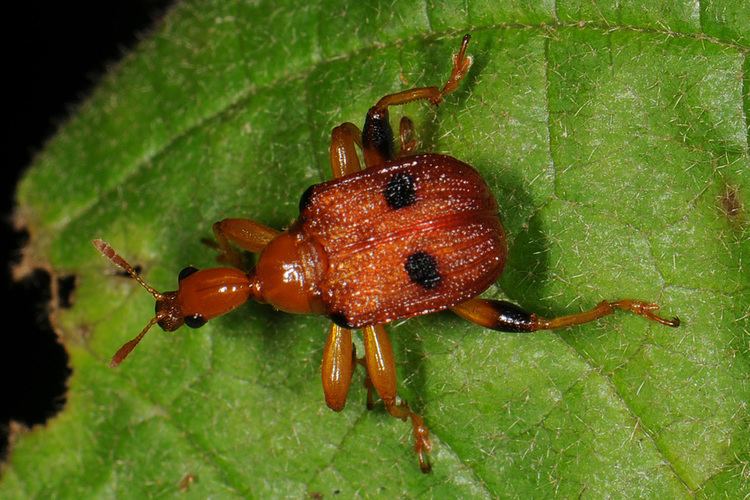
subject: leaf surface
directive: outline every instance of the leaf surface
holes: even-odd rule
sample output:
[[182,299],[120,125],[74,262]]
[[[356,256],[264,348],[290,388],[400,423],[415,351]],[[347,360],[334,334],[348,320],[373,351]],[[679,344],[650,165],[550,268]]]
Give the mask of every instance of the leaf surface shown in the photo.
[[[750,494],[750,304],[747,199],[750,182],[748,142],[750,11],[744,2],[503,2],[313,2],[185,2],[175,7],[151,35],[107,77],[40,155],[19,188],[19,212],[32,230],[31,255],[60,272],[78,276],[74,308],[57,313],[57,324],[73,365],[65,409],[46,425],[18,435],[0,481],[0,497],[175,495],[186,474],[197,478],[188,491],[192,496],[363,496],[540,497],[559,496],[687,497],[693,494],[740,496]],[[108,357],[148,321],[153,301],[134,282],[117,277],[88,241],[97,236],[107,239],[159,289],[172,289],[183,266],[211,267],[215,254],[199,242],[217,219],[246,216],[279,228],[295,219],[299,197],[308,185],[328,179],[329,130],[347,120],[361,125],[367,109],[382,95],[412,86],[441,84],[464,32],[471,32],[474,66],[461,88],[436,110],[417,102],[402,111],[413,118],[424,150],[450,154],[477,167],[496,194],[509,238],[510,257],[503,277],[486,295],[504,297],[546,316],[582,310],[605,298],[633,297],[660,302],[666,314],[680,315],[684,325],[675,331],[623,314],[562,332],[521,335],[488,332],[443,313],[390,326],[398,360],[401,395],[426,416],[434,437],[433,474],[419,474],[408,427],[379,409],[368,413],[359,372],[344,412],[335,415],[324,405],[318,372],[327,323],[323,318],[284,315],[256,303],[195,330],[150,334],[119,370],[107,368]]]

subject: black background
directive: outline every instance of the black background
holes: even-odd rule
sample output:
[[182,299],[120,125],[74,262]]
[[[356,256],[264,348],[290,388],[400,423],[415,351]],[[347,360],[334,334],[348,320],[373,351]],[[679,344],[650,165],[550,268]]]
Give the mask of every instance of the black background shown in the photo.
[[109,0],[94,2],[24,2],[3,9],[2,45],[4,54],[2,64],[5,104],[2,109],[5,117],[5,151],[3,165],[0,169],[0,209],[2,213],[0,224],[0,280],[2,288],[2,328],[0,354],[0,457],[6,453],[8,425],[11,420],[30,426],[44,422],[65,404],[65,382],[69,374],[66,355],[47,321],[47,307],[50,292],[49,277],[44,271],[37,271],[20,283],[12,283],[10,268],[17,261],[21,247],[28,238],[24,231],[14,231],[12,225],[16,185],[24,170],[78,103],[82,102],[110,65],[116,63],[128,49],[136,44],[140,34],[145,34],[156,24],[171,2],[164,0]]

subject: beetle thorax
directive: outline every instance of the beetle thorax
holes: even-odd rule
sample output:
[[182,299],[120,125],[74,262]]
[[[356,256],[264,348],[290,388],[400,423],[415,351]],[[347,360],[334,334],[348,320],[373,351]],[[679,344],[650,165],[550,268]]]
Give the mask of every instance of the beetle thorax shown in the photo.
[[318,246],[304,238],[295,225],[272,240],[261,253],[255,270],[262,300],[283,311],[294,313],[322,313],[323,309],[317,282],[324,266],[325,256]]

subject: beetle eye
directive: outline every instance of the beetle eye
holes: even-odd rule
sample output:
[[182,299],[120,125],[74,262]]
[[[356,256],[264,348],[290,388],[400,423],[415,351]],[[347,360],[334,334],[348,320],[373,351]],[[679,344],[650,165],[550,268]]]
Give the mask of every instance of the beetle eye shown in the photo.
[[184,318],[184,322],[188,327],[193,328],[199,328],[206,324],[207,320],[203,316],[199,314],[188,316]]
[[198,271],[198,269],[192,266],[188,266],[188,267],[183,268],[180,272],[178,276],[178,281],[182,281],[182,280]]

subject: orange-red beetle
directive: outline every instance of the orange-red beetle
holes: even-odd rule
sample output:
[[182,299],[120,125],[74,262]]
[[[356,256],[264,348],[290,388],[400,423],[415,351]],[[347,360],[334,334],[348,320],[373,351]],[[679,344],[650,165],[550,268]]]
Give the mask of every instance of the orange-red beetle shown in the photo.
[[[542,318],[508,302],[475,298],[500,276],[506,257],[506,242],[493,194],[474,168],[452,157],[435,154],[415,155],[411,120],[403,118],[400,124],[400,150],[396,153],[387,107],[424,98],[437,105],[454,90],[473,62],[467,54],[468,34],[453,59],[453,68],[444,87],[416,88],[383,97],[367,114],[363,132],[349,122],[333,129],[330,158],[335,180],[310,187],[300,198],[300,217],[283,233],[247,219],[225,219],[213,225],[221,261],[234,267],[199,270],[188,266],[179,273],[179,290],[161,293],[148,286],[129,264],[101,239],[93,242],[101,252],[142,284],[156,298],[156,314],[138,336],[118,349],[110,365],[117,366],[155,323],[168,332],[185,324],[196,329],[214,317],[229,312],[250,299],[267,303],[286,312],[325,314],[332,320],[323,356],[322,375],[326,404],[336,412],[344,408],[354,366],[359,363],[365,366],[369,408],[374,390],[392,416],[411,421],[421,471],[431,470],[426,455],[432,447],[423,419],[397,398],[396,369],[391,346],[384,323],[447,309],[476,324],[497,330],[517,332],[559,328],[589,322],[621,308],[671,327],[679,326],[679,318],[668,320],[656,315],[659,305],[635,300],[604,301],[589,311],[551,319]],[[231,245],[260,255],[255,269],[243,270],[242,257]],[[351,329],[363,329],[364,358],[358,359],[352,345]],[[362,150],[366,169],[361,168],[354,144]]]

